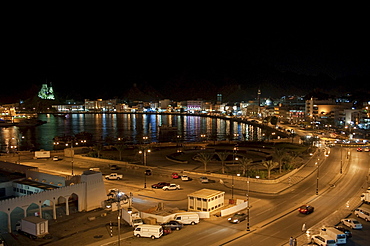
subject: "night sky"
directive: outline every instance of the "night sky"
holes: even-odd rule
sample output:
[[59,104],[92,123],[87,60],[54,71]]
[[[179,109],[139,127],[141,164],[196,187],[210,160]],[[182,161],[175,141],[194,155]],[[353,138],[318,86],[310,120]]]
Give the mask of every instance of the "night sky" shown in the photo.
[[29,96],[45,82],[52,83],[59,98],[122,98],[126,91],[135,83],[158,91],[158,98],[177,95],[174,90],[180,91],[183,97],[199,96],[204,98],[212,97],[225,86],[237,84],[246,92],[245,96],[251,99],[255,96],[256,90],[259,86],[265,97],[277,97],[288,94],[302,93],[321,88],[326,92],[341,93],[336,89],[347,90],[355,90],[370,91],[368,80],[370,68],[369,57],[369,39],[365,33],[352,30],[329,30],[317,31],[276,29],[238,34],[230,32],[175,32],[165,31],[161,32],[140,30],[115,32],[111,29],[75,28],[71,31],[63,30],[47,32],[30,32],[26,26],[24,31],[17,34],[18,39],[9,40],[9,48],[6,53],[7,62],[2,71],[1,84],[6,86],[0,93],[0,102],[17,101]]

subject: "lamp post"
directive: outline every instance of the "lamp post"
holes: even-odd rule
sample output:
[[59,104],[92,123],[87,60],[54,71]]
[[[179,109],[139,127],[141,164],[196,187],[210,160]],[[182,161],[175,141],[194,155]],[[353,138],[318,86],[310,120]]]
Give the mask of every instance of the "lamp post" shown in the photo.
[[[149,153],[152,151],[149,149],[142,149],[144,150],[140,150],[139,153],[139,154],[143,154],[143,165],[146,166],[147,166],[147,153]],[[147,174],[148,173],[144,172],[144,188],[146,188],[146,178]]]
[[[73,177],[74,175],[74,151],[73,146],[73,142],[74,141],[70,142],[71,148],[70,147],[71,157],[71,166],[72,170],[71,171]],[[68,147],[69,143],[66,143],[66,147]],[[74,144],[78,145],[78,142],[77,142]]]
[[319,165],[320,167],[319,161],[321,159],[318,159],[318,160],[315,164],[317,165],[317,170],[316,185],[316,195],[318,195],[319,191]]
[[247,192],[246,196],[247,202],[247,218],[246,231],[250,231],[250,203],[249,194],[250,186],[249,188],[250,183],[249,178],[248,176],[247,183]]
[[[232,198],[231,198],[234,203],[234,175],[232,174],[231,173],[232,177],[232,187],[231,191],[232,195]],[[235,155],[237,150],[237,146],[236,144],[233,150],[233,166],[235,163]],[[238,176],[240,175],[239,173]]]
[[341,161],[340,170],[340,174],[344,173],[343,172],[343,154],[342,153],[343,147],[341,143],[341,149],[340,147],[341,151]]
[[118,242],[117,240],[118,246],[120,246],[120,228],[121,212],[121,201],[126,201],[124,202],[125,204],[130,201],[129,200],[130,198],[124,193],[117,189],[113,190],[111,190],[111,191],[108,195],[112,201],[117,202],[118,214],[117,218],[118,222]]

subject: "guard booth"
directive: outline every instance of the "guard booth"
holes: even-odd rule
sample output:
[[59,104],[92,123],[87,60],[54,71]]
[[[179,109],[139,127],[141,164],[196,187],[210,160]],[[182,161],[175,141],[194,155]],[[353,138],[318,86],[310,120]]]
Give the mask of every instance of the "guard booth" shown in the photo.
[[188,194],[188,211],[210,212],[211,212],[224,206],[224,196],[225,192],[209,189],[203,189],[190,194]]

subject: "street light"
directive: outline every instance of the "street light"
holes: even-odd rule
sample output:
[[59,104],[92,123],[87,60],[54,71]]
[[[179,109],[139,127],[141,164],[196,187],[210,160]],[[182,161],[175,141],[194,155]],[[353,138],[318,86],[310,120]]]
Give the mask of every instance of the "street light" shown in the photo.
[[118,212],[118,218],[117,216],[118,224],[118,246],[120,246],[120,232],[121,208],[121,201],[124,201],[125,205],[128,201],[129,203],[130,198],[123,192],[117,189],[113,189],[115,190],[111,190],[109,194],[107,195],[111,201],[116,202],[117,202]]
[[247,192],[246,196],[247,202],[247,218],[246,231],[250,231],[250,204],[249,195],[250,185],[249,187],[250,183],[249,178],[248,176],[247,183]]
[[[70,150],[71,154],[71,158],[73,159],[71,159],[72,177],[74,174],[74,155],[73,142],[70,142],[71,148]],[[66,143],[65,146],[68,147],[69,143]],[[78,145],[78,142],[76,142],[75,145]]]
[[[147,153],[149,153],[152,151],[149,149],[142,149],[144,150],[140,150],[139,153],[139,154],[143,154],[143,165],[146,166],[147,166]],[[146,178],[147,174],[148,173],[144,172],[144,188],[146,188]]]
[[314,164],[317,165],[317,170],[316,185],[316,195],[318,195],[319,191],[319,169],[320,165],[319,163],[320,159],[318,159],[318,161]]

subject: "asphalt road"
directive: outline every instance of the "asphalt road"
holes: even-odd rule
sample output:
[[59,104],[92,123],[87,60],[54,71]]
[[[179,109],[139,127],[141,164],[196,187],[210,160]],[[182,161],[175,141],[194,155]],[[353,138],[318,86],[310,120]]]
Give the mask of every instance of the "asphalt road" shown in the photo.
[[[352,150],[350,165],[344,168],[344,174],[337,180],[340,167],[341,154],[339,148],[333,148],[329,157],[321,157],[321,161],[313,160],[307,165],[315,165],[315,161],[320,163],[319,176],[319,195],[315,195],[316,189],[317,172],[313,173],[310,177],[281,194],[276,196],[254,193],[250,192],[251,212],[251,232],[246,233],[246,222],[234,225],[227,222],[225,218],[212,217],[211,219],[203,220],[197,226],[186,226],[183,230],[175,232],[158,240],[154,240],[143,238],[126,237],[124,241],[130,245],[169,245],[173,244],[190,245],[238,245],[242,244],[255,245],[281,245],[286,244],[290,236],[303,238],[301,228],[304,223],[309,229],[322,222],[325,218],[341,209],[345,209],[352,197],[358,198],[362,188],[367,188],[367,176],[369,168],[370,158],[369,154]],[[197,190],[201,187],[224,190],[230,198],[230,188],[219,183],[201,184],[197,179],[187,182],[176,180],[183,188],[179,191],[168,191],[144,189],[144,176],[141,169],[122,169],[118,171],[124,173],[124,179],[119,181],[106,181],[106,189],[118,188],[124,191],[132,191],[134,195],[134,205],[141,210],[155,206],[159,202],[163,202],[169,206],[183,209],[187,207],[187,194]],[[66,158],[61,161],[55,162],[43,160],[28,160],[30,164],[37,166],[45,172],[71,174],[71,158]],[[154,169],[152,176],[147,177],[147,187],[154,183],[162,181],[173,181],[170,176],[172,168],[171,164],[166,162],[166,168]],[[99,165],[104,173],[109,173],[108,164],[90,160],[82,160],[74,158],[74,171],[76,175],[90,167]],[[362,231],[354,232],[354,236],[347,245],[365,245],[361,243],[370,240],[366,233],[368,229],[364,227]],[[296,208],[305,203],[311,203],[315,208],[315,213],[308,215],[298,214]],[[238,185],[234,192],[235,198],[245,198],[245,187]],[[52,171],[49,165],[53,166]],[[126,228],[129,232],[131,228]]]

